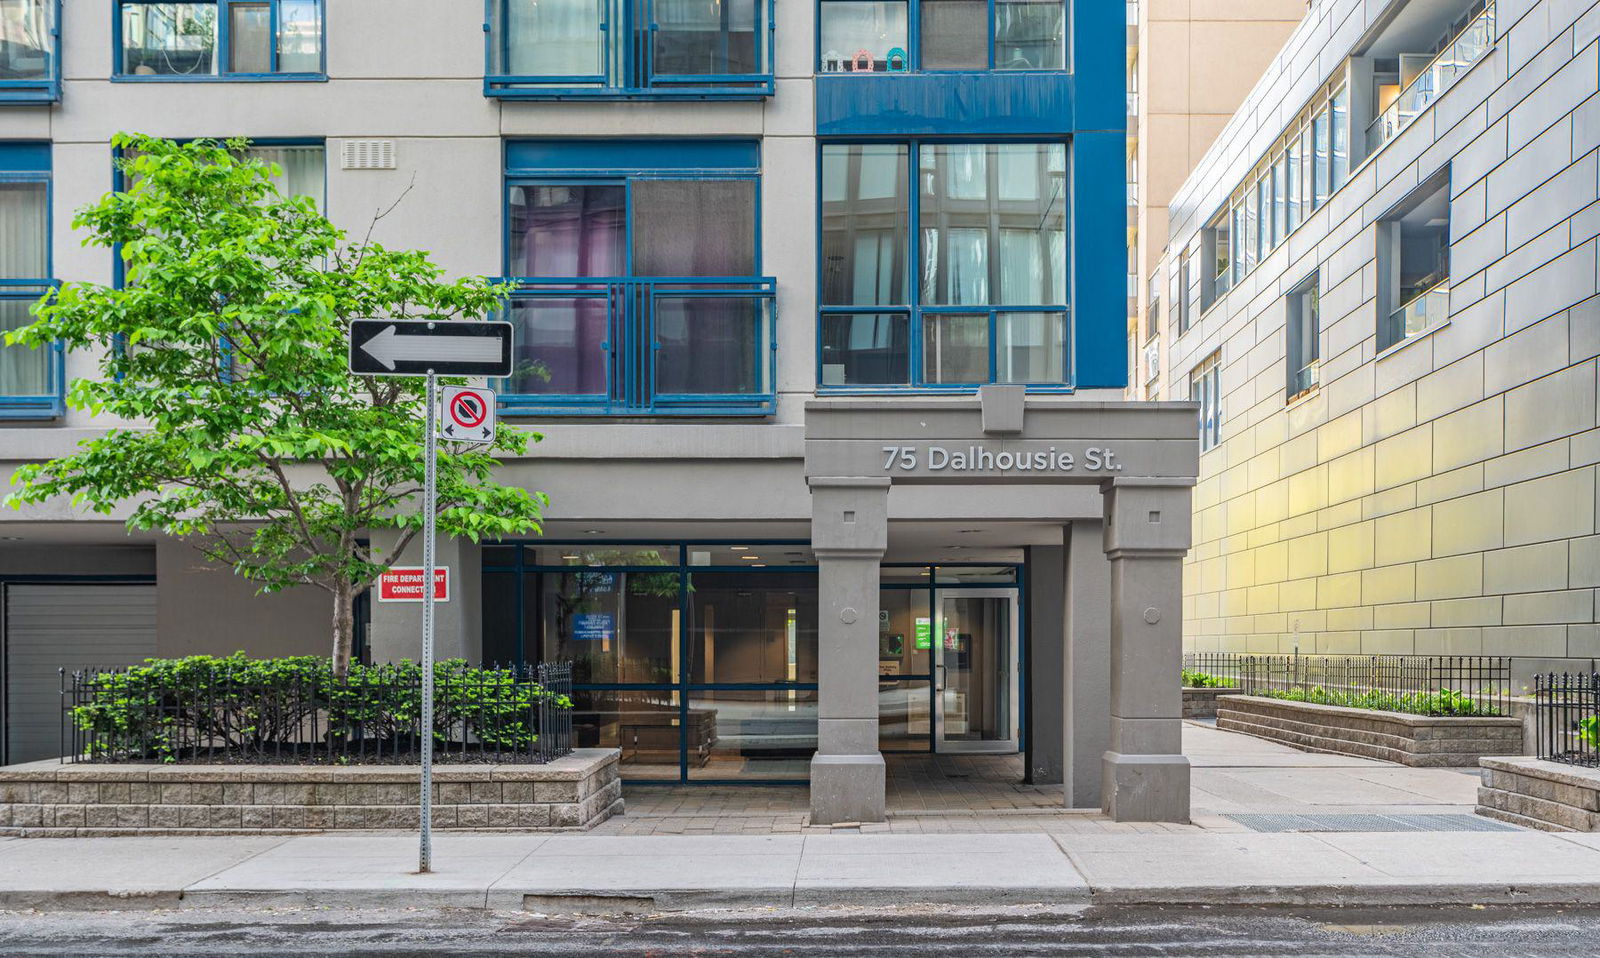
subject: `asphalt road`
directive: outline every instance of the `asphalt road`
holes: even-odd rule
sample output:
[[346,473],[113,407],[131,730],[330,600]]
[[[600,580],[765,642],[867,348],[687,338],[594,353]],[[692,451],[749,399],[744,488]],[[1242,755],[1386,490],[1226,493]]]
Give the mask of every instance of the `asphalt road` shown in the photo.
[[712,956],[1030,956],[1037,955],[1194,956],[1425,955],[1429,958],[1594,955],[1600,951],[1600,909],[1383,909],[1352,911],[1296,911],[1261,909],[1103,909],[1072,916],[1023,908],[995,916],[909,909],[861,914],[818,912],[765,913],[731,918],[708,915],[587,918],[553,918],[472,912],[364,912],[257,910],[186,912],[0,913],[0,954],[7,956],[234,955],[415,955]]

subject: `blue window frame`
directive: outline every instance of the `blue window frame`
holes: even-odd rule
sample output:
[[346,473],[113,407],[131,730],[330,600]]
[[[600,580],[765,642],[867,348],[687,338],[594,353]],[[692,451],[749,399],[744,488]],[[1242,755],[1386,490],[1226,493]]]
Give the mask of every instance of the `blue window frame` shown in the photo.
[[114,79],[145,81],[266,80],[326,80],[323,0],[114,0],[113,43]]
[[37,102],[54,102],[60,99],[60,0],[6,0],[0,3],[0,103]]
[[818,0],[817,73],[868,73],[1024,71],[1063,71],[1067,69],[1067,0]]
[[0,418],[17,419],[57,418],[64,413],[64,356],[59,344],[39,349],[3,344],[4,333],[32,324],[31,308],[52,285],[51,224],[51,161],[49,144],[0,143]]
[[485,0],[485,96],[510,98],[654,98],[751,99],[773,94],[774,20],[775,0]]
[[763,415],[775,410],[775,279],[760,275],[760,186],[758,145],[749,141],[608,141],[518,141],[507,145],[504,273],[518,285],[505,312],[516,327],[517,374],[500,384],[505,413]]
[[1067,390],[1072,382],[1066,151],[1064,142],[915,142],[825,143],[820,150],[818,390],[906,390],[967,391],[991,382],[1027,384],[1033,390]]

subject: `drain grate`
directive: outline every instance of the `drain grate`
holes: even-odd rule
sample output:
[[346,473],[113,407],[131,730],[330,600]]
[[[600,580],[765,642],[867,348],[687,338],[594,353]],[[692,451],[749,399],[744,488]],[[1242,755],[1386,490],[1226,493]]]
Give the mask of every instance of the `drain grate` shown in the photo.
[[1470,814],[1235,814],[1223,816],[1256,832],[1485,832],[1518,831],[1518,827]]

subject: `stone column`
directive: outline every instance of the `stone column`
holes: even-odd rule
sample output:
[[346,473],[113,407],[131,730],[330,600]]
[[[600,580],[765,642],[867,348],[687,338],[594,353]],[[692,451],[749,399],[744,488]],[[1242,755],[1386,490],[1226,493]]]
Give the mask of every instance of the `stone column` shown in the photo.
[[809,479],[813,505],[812,544],[819,566],[818,747],[810,768],[811,823],[880,822],[886,818],[884,761],[878,747],[878,629],[880,565],[887,543],[887,506],[889,479],[881,477]]
[[1064,787],[1066,808],[1097,808],[1101,804],[1102,761],[1110,741],[1109,700],[1110,564],[1103,550],[1103,523],[1098,520],[1078,520],[1065,529],[1066,561],[1064,586],[1066,645],[1064,659]]
[[1104,754],[1101,809],[1118,821],[1188,822],[1190,806],[1190,766],[1181,749],[1181,620],[1182,564],[1191,540],[1191,487],[1168,479],[1117,479],[1103,484],[1105,523],[1103,550],[1110,561],[1110,747]]
[[1064,717],[1067,698],[1062,692],[1066,635],[1064,545],[1031,546],[1026,549],[1027,601],[1026,699],[1028,703],[1026,768],[1024,781],[1029,784],[1059,784],[1063,782],[1063,735],[1068,724]]

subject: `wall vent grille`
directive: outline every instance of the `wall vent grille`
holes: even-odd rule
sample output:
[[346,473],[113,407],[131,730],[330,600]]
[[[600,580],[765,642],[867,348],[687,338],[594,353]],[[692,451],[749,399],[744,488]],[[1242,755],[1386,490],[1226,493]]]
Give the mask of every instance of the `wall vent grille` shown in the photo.
[[396,166],[394,140],[345,140],[342,149],[342,170],[394,170]]

